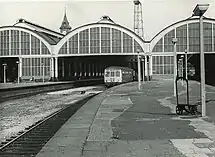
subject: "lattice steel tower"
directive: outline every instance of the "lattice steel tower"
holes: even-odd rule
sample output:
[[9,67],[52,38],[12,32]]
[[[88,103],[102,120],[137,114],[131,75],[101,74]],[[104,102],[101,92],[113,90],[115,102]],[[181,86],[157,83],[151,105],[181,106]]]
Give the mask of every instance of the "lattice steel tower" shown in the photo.
[[143,39],[144,39],[143,23],[142,12],[142,5],[140,1],[139,0],[135,0],[133,1],[134,3],[134,32],[138,35]]

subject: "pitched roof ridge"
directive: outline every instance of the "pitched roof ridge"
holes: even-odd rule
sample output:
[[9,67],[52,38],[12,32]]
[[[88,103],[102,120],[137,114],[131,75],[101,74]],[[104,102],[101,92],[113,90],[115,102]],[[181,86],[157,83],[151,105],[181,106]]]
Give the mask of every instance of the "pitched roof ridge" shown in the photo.
[[58,35],[62,36],[63,38],[64,35],[60,33],[53,30],[47,28],[43,26],[41,26],[37,24],[31,22],[22,18],[18,19],[18,20],[14,25],[18,24],[19,23],[25,23],[32,26],[39,28],[43,30],[49,31]]

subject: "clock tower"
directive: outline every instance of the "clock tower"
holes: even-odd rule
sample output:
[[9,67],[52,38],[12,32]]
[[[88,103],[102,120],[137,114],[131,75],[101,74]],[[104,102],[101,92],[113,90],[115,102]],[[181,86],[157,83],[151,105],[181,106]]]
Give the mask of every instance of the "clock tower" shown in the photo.
[[60,27],[60,33],[64,34],[65,35],[71,30],[71,26],[70,26],[68,21],[67,18],[66,13],[66,9],[65,12],[64,17],[62,23]]

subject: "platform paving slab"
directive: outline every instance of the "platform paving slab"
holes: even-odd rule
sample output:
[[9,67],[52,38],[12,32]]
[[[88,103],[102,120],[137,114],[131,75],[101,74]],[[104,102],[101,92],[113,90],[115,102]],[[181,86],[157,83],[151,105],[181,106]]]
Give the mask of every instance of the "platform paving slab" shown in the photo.
[[[144,141],[140,141],[136,140],[137,141],[131,141],[118,140],[107,143],[107,142],[102,144],[102,145],[97,144],[94,142],[87,142],[83,155],[85,157],[157,157],[171,156],[178,157],[185,157],[184,155],[179,152],[176,148],[174,148],[168,140],[162,140],[152,141],[148,140]],[[98,148],[98,145],[102,147]],[[102,142],[98,142],[96,143],[100,143]]]
[[68,129],[60,129],[55,135],[55,137],[82,137],[83,135],[85,138],[88,133],[88,130],[84,128],[74,128],[70,129],[66,127],[64,126],[61,128],[65,127],[63,128],[67,128]]
[[70,147],[66,146],[51,147],[47,147],[45,146],[40,152],[40,153],[35,156],[38,157],[71,157],[75,156],[73,157],[77,157],[81,156],[81,152],[80,149],[71,149]]

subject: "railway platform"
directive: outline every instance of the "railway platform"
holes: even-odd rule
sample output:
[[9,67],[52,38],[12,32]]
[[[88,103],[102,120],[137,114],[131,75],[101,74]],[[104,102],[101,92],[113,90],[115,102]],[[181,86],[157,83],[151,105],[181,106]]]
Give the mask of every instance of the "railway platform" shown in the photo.
[[[215,96],[215,88],[210,86],[206,86],[207,110],[207,117],[203,118],[197,115],[183,115],[179,116],[175,114],[176,101],[173,95],[173,82],[170,80],[164,80],[160,81],[152,81],[144,83],[140,91],[138,91],[136,82],[115,86],[96,96],[79,109],[61,128],[47,143],[35,157],[210,157],[215,156],[215,117],[214,113],[215,109],[215,102],[212,101]],[[190,103],[198,103],[200,98],[200,84],[191,80],[189,87],[190,99]],[[180,101],[184,101],[185,93],[185,87],[181,84],[179,87]],[[201,111],[201,105],[197,109]]]

